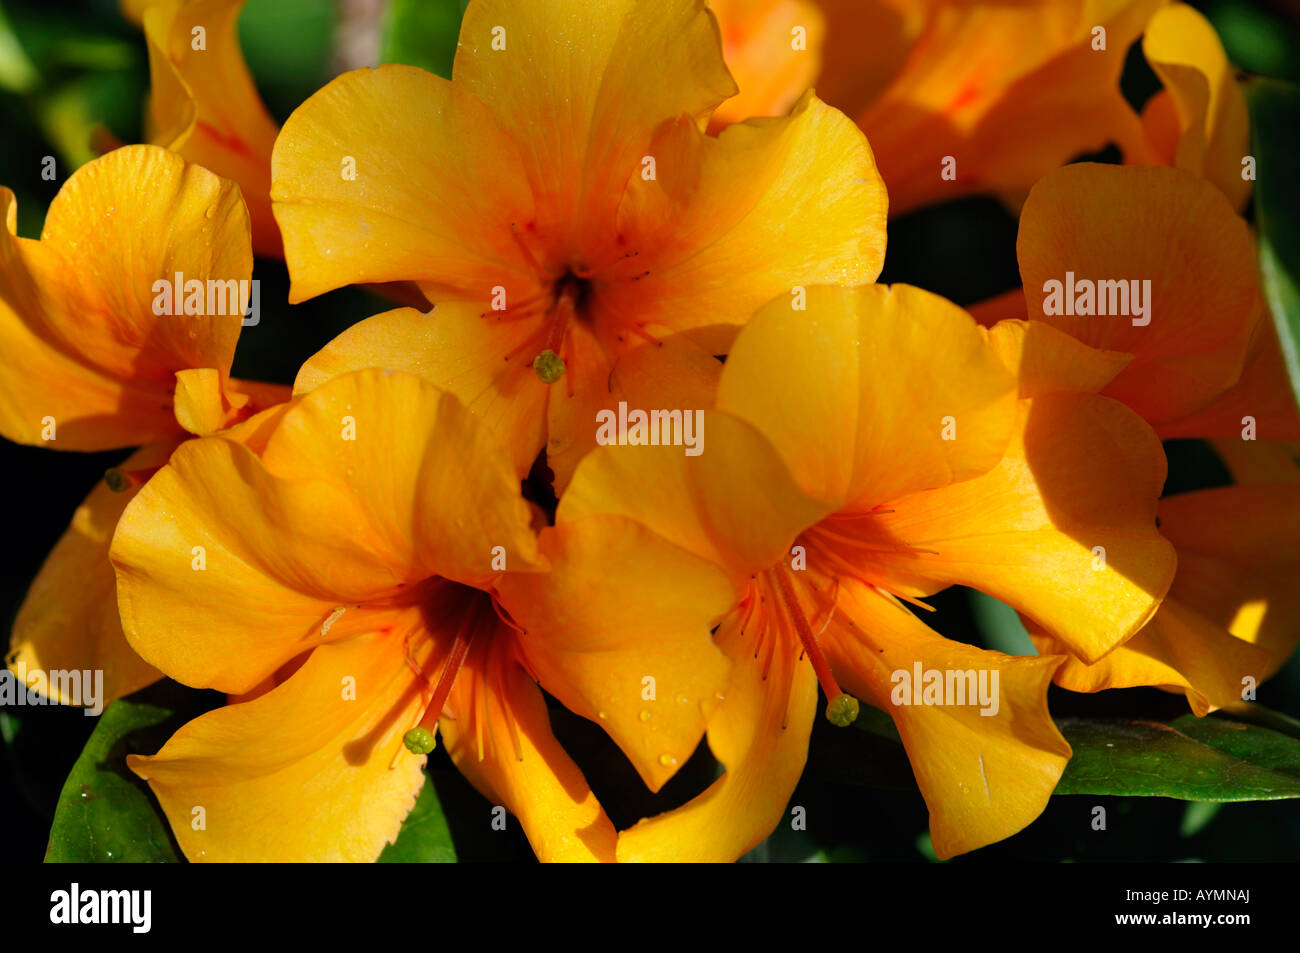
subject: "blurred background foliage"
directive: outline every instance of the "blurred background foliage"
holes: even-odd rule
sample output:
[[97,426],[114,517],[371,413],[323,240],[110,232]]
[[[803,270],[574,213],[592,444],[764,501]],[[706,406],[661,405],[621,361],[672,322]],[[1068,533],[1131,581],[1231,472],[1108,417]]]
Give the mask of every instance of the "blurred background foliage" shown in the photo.
[[[17,193],[20,235],[37,237],[47,206],[69,174],[112,142],[139,142],[149,74],[143,37],[120,16],[116,0],[0,0],[0,183]],[[1162,797],[1057,796],[1038,820],[1017,837],[954,861],[1294,860],[1300,853],[1300,801],[1205,804]],[[279,122],[341,68],[372,62],[407,62],[449,77],[459,21],[468,0],[250,0],[239,23],[244,54],[264,100]],[[856,860],[933,861],[925,808],[895,741],[862,725],[845,733],[819,720],[803,779],[790,804],[806,809],[807,831],[784,826],[745,859],[761,861]],[[883,281],[912,283],[967,305],[1018,285],[1015,217],[993,199],[974,198],[925,209],[891,222]],[[74,764],[115,774],[119,769],[96,760],[109,746],[94,746],[77,762],[97,720],[55,706],[0,708],[0,861],[39,861],[44,854],[60,791]],[[86,491],[126,454],[71,454],[0,443],[0,463],[8,509],[0,586],[0,615],[6,636],[28,585]],[[289,283],[282,263],[258,260],[255,276],[262,280],[262,322],[242,335],[234,373],[289,384],[301,362],[346,326],[391,306],[363,291],[348,288],[294,307],[285,303]],[[681,802],[712,780],[718,768],[704,746],[657,797],[643,790],[630,765],[596,727],[553,705],[554,726],[620,827]],[[490,806],[458,775],[440,748],[429,760],[437,798],[422,799],[408,827],[421,829],[436,858],[526,860],[533,856],[515,823],[503,834],[488,825]],[[1293,1],[1206,0],[1194,4],[1213,21],[1233,62],[1248,72],[1300,82],[1300,3]],[[1014,611],[982,595],[954,588],[934,599],[939,627],[949,638],[1017,654],[1034,651]],[[1188,711],[1182,697],[1151,690],[1075,695],[1053,688],[1050,707],[1058,720],[1087,714],[1171,720]],[[1171,442],[1169,492],[1226,484],[1228,474],[1208,446],[1198,441]],[[182,718],[219,700],[164,683],[141,694],[148,703],[136,712],[155,749],[167,716]],[[1300,717],[1299,656],[1259,691],[1261,704]],[[1123,78],[1124,93],[1139,107],[1159,86],[1135,45]],[[364,8],[380,11],[378,34],[358,38],[349,18]],[[39,171],[46,155],[57,159],[57,180],[43,181]],[[1107,831],[1092,830],[1093,808],[1107,808]],[[1116,160],[1110,149],[1093,159]]]

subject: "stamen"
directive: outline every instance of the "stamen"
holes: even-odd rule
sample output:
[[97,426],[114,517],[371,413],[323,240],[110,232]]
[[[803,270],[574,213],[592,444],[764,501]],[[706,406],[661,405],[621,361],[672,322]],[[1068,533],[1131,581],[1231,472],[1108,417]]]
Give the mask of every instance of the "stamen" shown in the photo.
[[464,662],[477,627],[468,616],[458,630],[441,672],[434,694],[419,724],[404,735],[404,741],[408,749],[417,754],[427,754],[434,749],[434,730],[456,677]]
[[558,354],[564,341],[570,319],[576,317],[583,291],[583,280],[568,274],[559,283],[556,300],[547,319],[548,323],[542,351],[535,357],[532,365],[540,380],[549,385],[559,380],[564,374],[566,367],[564,360]]
[[816,635],[812,630],[798,602],[786,570],[782,564],[773,568],[772,573],[788,614],[794,625],[823,690],[829,699],[825,717],[833,724],[842,727],[852,724],[859,714],[859,705],[856,699],[841,690],[826,659],[820,649]]

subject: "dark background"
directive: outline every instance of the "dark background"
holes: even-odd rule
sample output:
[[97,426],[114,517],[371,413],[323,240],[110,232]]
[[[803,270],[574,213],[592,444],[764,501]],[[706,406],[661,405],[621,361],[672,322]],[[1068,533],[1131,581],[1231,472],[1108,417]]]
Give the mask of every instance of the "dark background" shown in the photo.
[[[42,2],[0,1],[0,181],[18,194],[20,235],[36,237],[47,205],[70,170],[92,158],[91,133],[100,123],[123,142],[137,142],[149,78],[144,40],[109,0]],[[1055,797],[1041,817],[1020,835],[955,861],[1293,860],[1300,855],[1300,809],[1294,801],[1216,805],[1163,798]],[[841,737],[819,719],[805,776],[791,803],[807,808],[809,832],[798,836],[784,826],[749,857],[756,860],[931,860],[925,805],[905,775],[893,790],[840,781]],[[911,282],[966,305],[1018,285],[1015,218],[992,199],[971,199],[927,209],[891,222],[883,282]],[[0,556],[0,614],[6,634],[31,580],[83,496],[126,452],[95,454],[61,453],[0,442],[5,541]],[[11,707],[0,712],[0,861],[40,861],[58,792],[95,721],[72,709]],[[263,98],[279,121],[334,74],[337,8],[330,0],[251,0],[240,23],[244,52]],[[288,279],[283,264],[259,260],[255,274],[263,283],[261,324],[242,335],[235,374],[289,384],[301,362],[347,325],[391,306],[359,290],[342,290],[295,307],[285,304]],[[642,790],[630,766],[597,728],[555,707],[554,725],[620,826],[684,800],[712,780],[714,765],[704,748],[657,798]],[[1195,3],[1215,23],[1234,63],[1253,72],[1300,81],[1300,3]],[[489,805],[453,770],[441,748],[429,761],[461,859],[531,859],[517,824],[506,834],[492,832],[482,820]],[[1015,652],[1023,634],[986,620],[990,606],[960,588],[931,601],[939,610],[937,626],[947,637]],[[1183,698],[1148,689],[1079,696],[1053,688],[1053,715],[1106,714],[1168,718],[1187,710]],[[1170,443],[1170,490],[1184,490],[1229,482],[1209,447],[1195,440]],[[426,65],[447,73],[461,0],[427,0]],[[1261,692],[1261,701],[1278,711],[1300,717],[1300,655]],[[1138,106],[1159,87],[1135,46],[1124,79],[1124,92]],[[41,159],[48,154],[58,158],[59,181],[40,180]],[[1108,831],[1095,833],[1089,823],[1096,803],[1107,806]],[[1110,151],[1090,158],[1115,161]]]

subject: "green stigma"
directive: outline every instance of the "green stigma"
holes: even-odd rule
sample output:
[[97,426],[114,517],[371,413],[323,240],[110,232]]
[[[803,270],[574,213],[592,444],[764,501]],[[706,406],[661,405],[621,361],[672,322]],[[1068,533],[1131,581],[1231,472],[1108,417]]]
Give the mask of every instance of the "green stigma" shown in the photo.
[[118,468],[111,468],[105,471],[104,479],[107,485],[112,492],[121,492],[127,489],[130,485],[130,481],[122,470]]
[[857,718],[859,714],[859,701],[851,695],[841,693],[829,701],[826,710],[826,717],[833,724],[839,727],[846,727],[852,724]]
[[539,353],[533,361],[533,368],[540,380],[546,384],[553,384],[564,375],[566,368],[565,362],[553,350],[547,349]]
[[429,754],[435,749],[436,743],[434,734],[426,728],[418,726],[405,733],[403,740],[407,748],[414,754]]

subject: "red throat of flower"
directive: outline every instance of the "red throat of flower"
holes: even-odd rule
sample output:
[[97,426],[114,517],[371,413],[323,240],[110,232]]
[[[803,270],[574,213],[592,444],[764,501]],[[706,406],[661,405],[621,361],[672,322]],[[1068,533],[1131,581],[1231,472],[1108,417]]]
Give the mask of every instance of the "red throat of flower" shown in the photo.
[[436,727],[456,679],[468,656],[472,645],[491,638],[492,632],[501,624],[516,627],[504,614],[493,595],[453,583],[447,584],[456,588],[458,597],[451,600],[439,600],[444,611],[455,611],[460,618],[451,644],[444,657],[433,693],[417,726],[406,732],[403,739],[407,749],[416,754],[428,754],[434,750]]
[[841,690],[827,661],[819,646],[817,639],[799,603],[786,568],[780,564],[771,571],[787,615],[793,626],[813,667],[822,688],[828,699],[825,715],[830,722],[840,727],[846,727],[857,719],[859,712],[859,703],[857,699]]

